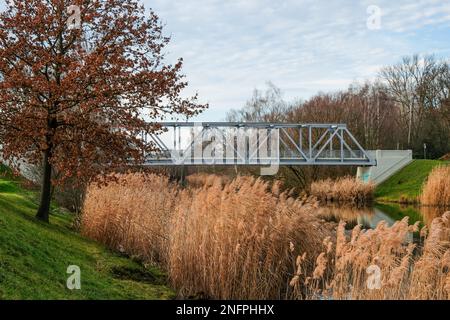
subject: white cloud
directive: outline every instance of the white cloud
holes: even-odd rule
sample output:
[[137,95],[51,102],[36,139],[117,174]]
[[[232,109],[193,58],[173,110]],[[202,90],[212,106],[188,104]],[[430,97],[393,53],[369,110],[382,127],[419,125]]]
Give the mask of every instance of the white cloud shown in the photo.
[[[347,0],[335,1],[301,0],[188,0],[178,1],[156,0],[141,0],[147,8],[153,8],[166,25],[165,30],[168,35],[172,35],[172,40],[168,48],[168,60],[172,62],[182,56],[185,62],[184,71],[190,84],[187,95],[198,91],[202,100],[211,104],[211,109],[200,118],[207,120],[221,120],[228,109],[241,107],[250,96],[255,87],[264,88],[266,81],[271,81],[285,91],[287,99],[298,97],[306,98],[319,91],[327,91],[345,88],[354,81],[374,78],[379,66],[395,63],[401,56],[416,53],[437,53],[444,56],[450,53],[448,42],[450,35],[450,0]],[[380,30],[368,30],[366,24],[368,16],[366,9],[370,5],[380,6],[382,14]]]
[[[402,37],[397,33],[407,31],[411,32],[427,25],[437,25],[447,22],[445,13],[450,1],[421,1],[413,3],[409,1],[345,1],[270,1],[262,0],[206,1],[188,0],[176,3],[160,0],[152,3],[154,8],[167,23],[167,29],[174,35],[170,47],[171,57],[181,56],[185,57],[185,71],[190,81],[191,91],[199,91],[201,97],[212,105],[206,116],[213,120],[218,120],[224,116],[224,109],[242,106],[255,87],[263,87],[266,81],[271,81],[285,90],[287,98],[307,97],[318,91],[325,91],[345,88],[354,81],[374,77],[379,66],[397,61],[402,55],[430,49],[413,47],[409,35]],[[379,5],[382,10],[382,31],[369,31],[366,26],[367,15],[366,8],[371,4]]]

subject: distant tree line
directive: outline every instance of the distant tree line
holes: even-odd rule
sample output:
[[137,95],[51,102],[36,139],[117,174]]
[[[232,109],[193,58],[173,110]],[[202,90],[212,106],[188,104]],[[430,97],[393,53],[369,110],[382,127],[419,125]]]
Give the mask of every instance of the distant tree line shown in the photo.
[[[381,68],[375,80],[352,84],[348,89],[331,93],[319,93],[306,100],[285,101],[280,89],[270,82],[266,91],[256,90],[243,108],[230,111],[227,115],[227,121],[250,121],[304,123],[345,123],[356,138],[366,149],[412,149],[415,158],[424,158],[424,144],[426,144],[426,158],[438,158],[450,152],[450,67],[447,61],[437,59],[433,56],[422,57],[415,55],[411,57],[404,57],[398,64]],[[286,188],[294,187],[299,192],[308,188],[312,181],[329,177],[336,177],[354,173],[354,167],[289,166],[280,168],[279,173],[273,178],[283,181]],[[251,169],[239,168],[239,172],[252,174]]]
[[415,158],[424,158],[424,143],[426,147],[426,158],[439,158],[450,151],[450,67],[447,61],[437,59],[433,56],[424,56],[415,55],[411,57],[405,57],[397,64],[385,67],[380,70],[375,81],[352,85],[346,90],[330,93],[319,93],[305,101],[286,102],[282,96],[281,90],[269,82],[267,91],[255,90],[252,97],[242,109],[231,111],[227,116],[228,121],[267,121],[300,123],[305,122],[346,123],[359,142],[367,149],[412,149]]

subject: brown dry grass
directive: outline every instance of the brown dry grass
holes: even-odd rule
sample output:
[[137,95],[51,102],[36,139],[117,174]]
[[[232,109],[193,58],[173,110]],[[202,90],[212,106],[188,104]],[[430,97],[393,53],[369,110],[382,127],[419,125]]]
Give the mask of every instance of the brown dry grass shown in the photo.
[[363,205],[371,202],[373,198],[373,193],[375,187],[373,183],[365,183],[353,177],[346,176],[335,180],[327,179],[313,182],[310,187],[310,193],[321,201],[324,202],[342,202],[351,203],[359,205]]
[[222,175],[211,174],[201,173],[196,173],[198,174],[193,174],[186,177],[186,180],[190,188],[191,187],[196,187],[211,186],[216,183],[218,183],[222,185],[222,186],[228,183],[232,180],[230,177]]
[[82,234],[105,244],[114,249],[133,255],[150,262],[157,262],[165,265],[167,254],[168,235],[171,217],[177,201],[178,189],[176,185],[170,182],[167,177],[160,175],[145,175],[136,173],[130,174],[117,175],[118,183],[110,183],[105,187],[100,187],[94,184],[88,188],[84,205],[82,220]]
[[427,226],[431,226],[432,223],[435,218],[441,217],[444,209],[440,207],[436,206],[421,206],[420,208],[420,212],[422,216],[423,220],[423,221]]
[[262,180],[249,177],[239,177],[226,184],[223,178],[198,176],[187,179],[196,186],[183,189],[172,184],[162,176],[151,175],[146,177],[135,174],[119,176],[119,183],[100,188],[94,185],[90,186],[86,199],[82,226],[83,234],[124,252],[138,256],[148,261],[162,263],[168,272],[171,283],[183,297],[194,296],[229,299],[249,299],[284,298],[288,288],[287,280],[290,274],[292,250],[300,250],[312,257],[318,254],[323,237],[331,234],[334,224],[322,225],[313,213],[317,204],[291,198],[288,194],[279,192],[279,184],[270,185]]
[[[354,228],[350,237],[345,233],[345,223],[341,222],[338,229],[337,240],[335,245],[327,239],[324,241],[325,249],[316,262],[315,270],[312,274],[304,273],[302,267],[304,259],[300,255],[296,261],[297,270],[291,281],[293,298],[310,299],[328,298],[335,299],[450,299],[450,211],[441,217],[434,220],[429,231],[422,229],[421,234],[424,240],[424,245],[420,248],[410,241],[411,233],[417,231],[417,225],[409,226],[406,218],[389,227],[384,223],[380,223],[376,229],[364,231],[359,227]],[[368,285],[370,266],[376,266],[380,269],[381,288],[370,289]]]
[[450,207],[450,166],[438,166],[432,170],[423,186],[422,191],[420,198],[421,205],[435,206]]
[[283,298],[288,287],[286,281],[289,274],[292,249],[300,250],[312,257],[316,256],[322,240],[330,231],[319,224],[317,218],[313,215],[314,205],[290,198],[286,193],[279,194],[277,183],[271,189],[267,182],[249,177],[239,177],[223,187],[220,182],[192,191],[184,192],[180,201],[183,205],[176,207],[171,235],[169,272],[172,283],[184,296],[194,295],[200,292],[210,297],[225,299],[254,299]]
[[[344,223],[340,223],[337,232],[333,229],[337,224],[321,221],[316,202],[310,199],[295,199],[280,191],[279,184],[270,184],[259,179],[241,176],[227,183],[220,177],[195,177],[192,186],[183,188],[160,175],[119,175],[119,182],[100,188],[95,185],[89,186],[82,221],[82,233],[113,248],[138,257],[147,262],[159,263],[167,272],[172,286],[184,297],[191,296],[228,299],[266,299],[271,298],[318,299],[322,298],[347,299],[450,299],[450,212],[434,220],[428,230],[422,229],[422,246],[411,243],[411,232],[417,230],[417,226],[409,226],[406,219],[389,227],[382,222],[373,230],[362,230],[360,226],[355,227],[349,236]],[[367,269],[371,264],[381,267],[382,289],[369,290],[366,283],[368,278]]]

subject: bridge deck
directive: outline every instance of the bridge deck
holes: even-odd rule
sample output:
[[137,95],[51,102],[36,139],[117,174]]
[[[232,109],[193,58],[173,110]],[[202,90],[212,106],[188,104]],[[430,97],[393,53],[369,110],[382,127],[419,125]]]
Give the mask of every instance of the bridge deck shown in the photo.
[[376,160],[365,151],[344,124],[295,124],[271,123],[207,122],[200,123],[188,122],[166,122],[160,123],[161,129],[160,133],[144,134],[142,138],[154,144],[158,151],[147,154],[145,164],[149,166],[168,165],[268,165],[272,164],[287,165],[346,165],[369,166],[376,164]]

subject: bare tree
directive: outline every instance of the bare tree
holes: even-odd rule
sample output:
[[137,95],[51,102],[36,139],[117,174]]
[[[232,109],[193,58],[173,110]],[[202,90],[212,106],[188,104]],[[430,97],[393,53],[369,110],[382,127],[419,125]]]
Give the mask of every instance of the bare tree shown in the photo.
[[250,122],[254,121],[269,122],[277,122],[286,120],[286,115],[290,108],[289,104],[283,99],[282,91],[271,82],[267,82],[268,88],[263,92],[257,89],[254,90],[252,98],[248,100],[243,108],[236,110],[232,110],[226,115],[227,121],[237,121]]
[[432,55],[421,57],[418,54],[411,57],[404,57],[401,62],[395,65],[383,68],[380,73],[380,78],[386,82],[388,92],[392,98],[397,103],[400,112],[398,122],[401,127],[406,129],[406,145],[411,148],[416,149],[420,147],[424,140],[426,130],[427,118],[434,110],[441,108],[443,102],[448,96],[449,86],[448,81],[448,64],[444,61],[438,61]]

